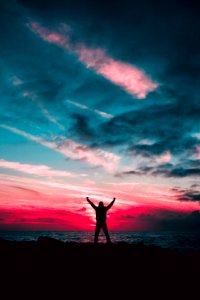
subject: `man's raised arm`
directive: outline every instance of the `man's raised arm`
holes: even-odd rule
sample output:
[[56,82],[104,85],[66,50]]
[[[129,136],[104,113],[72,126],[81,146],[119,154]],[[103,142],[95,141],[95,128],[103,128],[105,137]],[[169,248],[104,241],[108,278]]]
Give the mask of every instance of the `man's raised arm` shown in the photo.
[[96,210],[96,206],[94,204],[89,198],[90,197],[86,197],[86,199],[92,207]]
[[107,210],[111,208],[114,203],[116,198],[113,198],[113,200],[106,208]]

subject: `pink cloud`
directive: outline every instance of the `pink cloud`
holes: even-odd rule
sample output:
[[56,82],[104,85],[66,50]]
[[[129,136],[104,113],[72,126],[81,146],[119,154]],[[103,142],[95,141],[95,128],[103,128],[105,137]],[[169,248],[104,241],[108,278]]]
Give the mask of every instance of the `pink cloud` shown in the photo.
[[196,146],[196,153],[195,157],[199,160],[200,160],[200,146]]
[[108,61],[103,65],[99,67],[98,66],[97,73],[98,73],[102,75],[111,81],[115,84],[123,88],[127,93],[131,94],[136,97],[136,98],[141,99],[145,98],[148,93],[156,89],[158,86],[157,84],[151,81],[151,80],[143,71],[136,68],[129,64],[117,61],[115,61],[112,59],[108,59]]
[[[40,194],[40,202],[36,205],[43,205],[44,201],[48,200],[48,205],[52,205],[53,207],[66,206],[69,208],[74,208],[78,209],[80,201],[84,202],[86,196],[91,195],[98,198],[104,196],[104,200],[108,200],[105,195],[105,191],[101,191],[92,181],[87,181],[87,186],[84,179],[82,183],[81,182],[74,184],[67,183],[66,180],[51,178],[40,179],[36,178],[17,176],[4,174],[0,174],[0,182],[1,202],[2,206],[4,204],[12,206],[13,204],[19,205],[16,195],[18,194],[22,195],[22,192],[33,191]],[[15,197],[15,202],[9,200]],[[29,202],[32,206],[35,202]],[[13,194],[13,189],[16,191]],[[81,175],[79,173],[79,178]],[[10,195],[7,193],[10,192]],[[3,200],[4,197],[5,203]],[[26,199],[27,201],[27,194]]]
[[107,204],[111,201],[114,196],[117,199],[115,208],[122,209],[127,209],[131,207],[146,206],[157,208],[162,208],[180,211],[192,211],[199,208],[199,203],[188,201],[180,201],[180,191],[175,190],[169,185],[142,183],[105,183],[103,182],[99,185],[90,181],[85,182],[85,180],[82,182],[71,184],[62,179],[58,181],[50,178],[43,180],[36,178],[31,178],[4,174],[0,176],[0,189],[1,205],[5,205],[8,207],[27,205],[36,205],[42,207],[62,208],[65,207],[70,210],[78,209],[84,205],[88,208],[87,213],[91,216],[92,211],[85,201],[85,197],[89,196],[97,205],[100,200]]
[[44,40],[50,43],[53,43],[65,49],[70,50],[71,46],[70,43],[69,38],[57,32],[51,31],[44,27],[39,24],[40,23],[34,22],[30,22],[32,23],[28,24],[29,28],[39,35]]
[[[93,210],[84,197],[89,196],[97,206],[99,201],[104,201],[105,205],[109,204],[113,197],[117,197],[115,204],[109,212],[108,217],[109,229],[114,228],[118,230],[126,229],[130,228],[135,229],[142,229],[138,218],[157,210],[169,210],[172,212],[188,213],[199,209],[199,203],[190,201],[180,201],[180,190],[172,189],[170,185],[158,184],[126,182],[118,183],[103,182],[99,185],[95,182],[90,180],[72,184],[68,183],[62,178],[57,179],[53,178],[46,178],[42,179],[19,176],[14,176],[6,174],[0,174],[0,197],[1,201],[0,206],[0,226],[6,226],[7,230],[11,226],[20,225],[22,229],[29,225],[32,230],[35,228],[41,228],[54,229],[58,228],[67,229],[71,229],[72,222],[77,229],[92,229],[95,224],[95,215]],[[23,211],[23,216],[18,218],[17,210]],[[53,211],[51,216],[46,215],[46,211]],[[25,213],[29,211],[27,218]],[[78,214],[73,217],[74,213]],[[59,211],[64,213],[58,213]]]
[[172,186],[168,184],[156,184],[140,182],[130,183],[132,182],[124,182],[120,183],[108,183],[107,185],[109,190],[114,190],[118,201],[121,201],[121,206],[124,207],[145,206],[152,207],[160,209],[169,209],[175,211],[190,212],[194,210],[199,209],[199,203],[180,201],[180,193],[178,190],[172,189]]
[[41,138],[32,135],[16,128],[5,125],[0,125],[1,127],[10,131],[18,134],[27,138],[28,139],[33,141],[60,153],[69,158],[76,160],[81,160],[93,165],[102,167],[106,170],[110,172],[114,171],[116,168],[120,159],[119,156],[107,151],[105,151],[99,148],[91,148],[81,144],[77,143],[72,140],[68,139],[63,141],[59,144],[52,142],[48,142]]
[[[139,220],[135,220],[139,217],[143,218],[145,214],[163,210],[168,210],[172,212],[191,212],[198,209],[199,205],[198,203],[179,201],[180,195],[169,186],[155,184],[133,183],[114,183],[102,184],[98,187],[91,182],[87,182],[87,188],[85,184],[75,185],[58,184],[54,180],[43,181],[36,179],[10,176],[6,175],[0,175],[0,195],[1,199],[0,210],[0,225],[11,226],[20,225],[22,229],[28,226],[32,229],[37,227],[51,229],[61,228],[64,229],[72,229],[71,224],[77,229],[81,229],[84,225],[84,229],[92,228],[95,223],[95,215],[93,210],[86,201],[85,196],[90,196],[91,200],[96,204],[100,201],[104,201],[106,206],[112,200],[113,195],[117,198],[115,204],[109,212],[108,217],[109,228],[114,228],[120,230],[133,226],[132,221],[136,222],[132,228],[142,229]],[[23,212],[23,214],[18,214],[18,212]],[[45,214],[51,211],[51,214]]]
[[18,162],[14,162],[2,160],[0,160],[0,168],[9,169],[15,170],[16,171],[25,173],[33,175],[42,176],[46,176],[65,177],[73,177],[74,175],[72,173],[60,170],[54,170],[49,167],[50,166],[42,165],[25,164]]
[[112,171],[116,168],[118,163],[120,159],[120,157],[110,152],[105,151],[99,148],[90,148],[84,145],[80,144],[68,139],[63,142],[59,145],[57,146],[59,151],[68,157],[72,158],[73,159],[77,159],[88,162],[89,163],[95,166],[101,166],[108,171]]
[[28,26],[44,40],[48,42],[53,43],[62,48],[73,53],[77,54],[80,61],[88,68],[93,69],[96,73],[101,75],[105,78],[123,89],[128,93],[139,99],[142,99],[146,97],[148,93],[153,91],[158,87],[157,83],[152,81],[150,77],[146,75],[144,71],[130,64],[119,61],[107,55],[105,50],[100,48],[94,49],[88,47],[82,43],[72,43],[69,37],[60,33],[53,31],[47,29],[36,22],[31,22]]
[[153,160],[158,164],[165,164],[169,162],[172,158],[172,156],[170,152],[168,151],[165,152],[159,156],[156,156]]
[[103,49],[90,49],[84,45],[80,45],[76,50],[79,55],[79,60],[85,64],[87,68],[93,68],[96,72],[112,82],[117,85],[124,89],[127,93],[131,94],[139,99],[145,98],[148,93],[154,90],[158,87],[158,84],[153,82],[143,71],[136,67],[130,64],[115,60],[107,55]]

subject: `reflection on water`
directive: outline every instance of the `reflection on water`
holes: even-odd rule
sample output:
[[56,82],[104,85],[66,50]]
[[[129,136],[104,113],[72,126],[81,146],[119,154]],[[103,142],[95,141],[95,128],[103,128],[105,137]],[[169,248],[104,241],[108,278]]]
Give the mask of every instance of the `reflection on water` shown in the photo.
[[[200,232],[170,232],[148,231],[110,231],[110,236],[113,243],[126,242],[126,243],[135,244],[143,243],[145,245],[152,245],[159,246],[167,248],[188,249],[200,249]],[[94,237],[94,231],[6,231],[4,232],[0,232],[0,237],[4,239],[22,241],[30,241],[37,240],[39,236],[45,236],[57,239],[66,242],[93,243]],[[104,232],[100,232],[99,239],[99,243],[106,243],[105,237],[103,233]]]

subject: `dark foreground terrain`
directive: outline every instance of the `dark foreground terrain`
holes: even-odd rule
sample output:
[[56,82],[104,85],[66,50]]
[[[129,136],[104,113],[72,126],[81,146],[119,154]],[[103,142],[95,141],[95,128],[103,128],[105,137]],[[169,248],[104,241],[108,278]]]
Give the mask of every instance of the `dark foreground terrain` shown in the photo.
[[67,299],[108,298],[120,298],[127,299],[132,298],[141,299],[145,295],[157,297],[161,299],[176,297],[174,293],[178,293],[178,297],[197,295],[199,289],[200,251],[187,251],[183,252],[153,246],[135,245],[123,243],[113,244],[99,244],[63,242],[49,238],[41,237],[37,241],[21,242],[0,240],[1,287],[6,290],[7,297],[1,299],[10,299],[9,294],[14,292],[16,298],[28,290],[27,300],[37,297],[37,299],[59,299],[63,298]]

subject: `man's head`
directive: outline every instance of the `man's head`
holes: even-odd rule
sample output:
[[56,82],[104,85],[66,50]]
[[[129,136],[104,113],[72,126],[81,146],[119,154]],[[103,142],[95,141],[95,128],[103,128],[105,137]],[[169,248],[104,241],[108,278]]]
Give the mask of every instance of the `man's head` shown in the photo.
[[104,205],[102,201],[99,202],[99,207],[104,207]]

